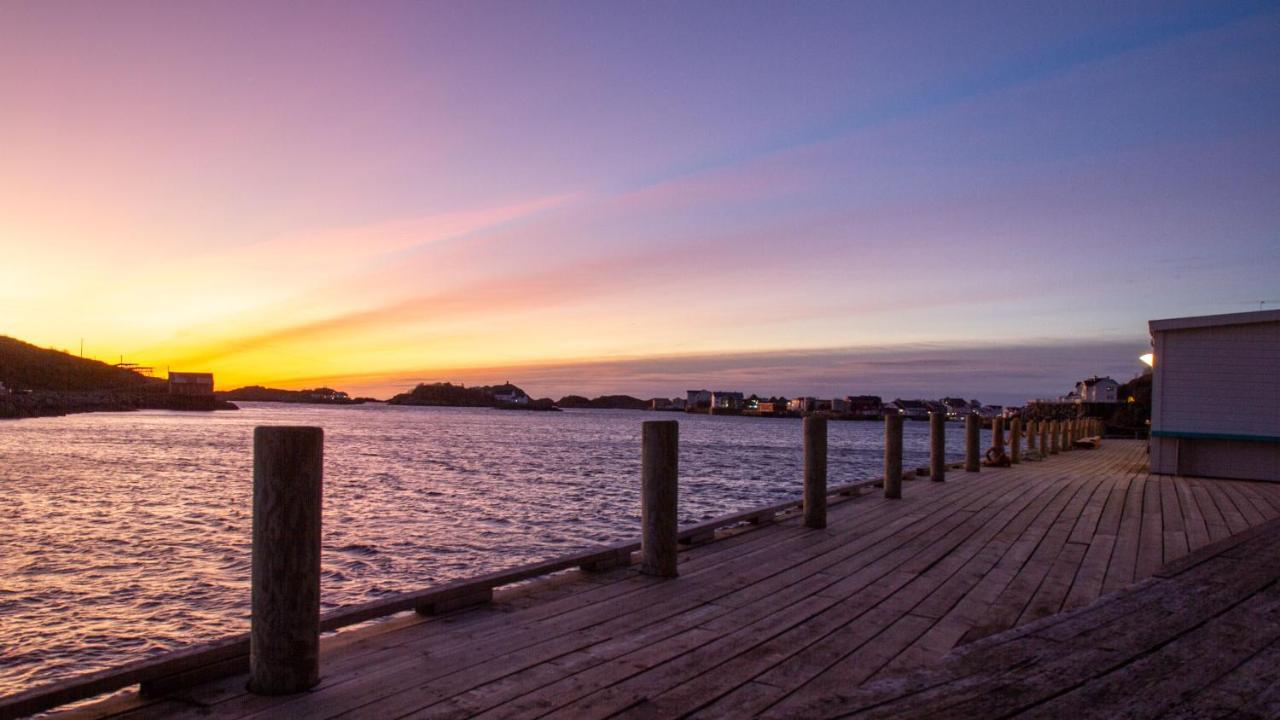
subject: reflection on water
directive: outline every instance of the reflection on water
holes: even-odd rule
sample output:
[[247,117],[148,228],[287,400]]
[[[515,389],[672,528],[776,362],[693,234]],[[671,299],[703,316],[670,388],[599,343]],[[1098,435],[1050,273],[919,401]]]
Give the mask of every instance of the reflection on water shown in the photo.
[[[523,412],[382,406],[325,407],[244,403],[242,411],[207,414],[152,412],[99,414],[0,422],[0,695],[247,629],[250,548],[252,427],[261,424],[321,425],[326,432],[322,597],[326,609],[638,536],[639,429],[642,419],[678,419],[681,423],[681,522],[686,523],[799,496],[801,479],[800,422],[792,420],[717,417],[620,411]],[[881,424],[846,422],[830,424],[830,473],[833,484],[874,476],[881,472]],[[927,457],[927,424],[905,423],[905,467],[924,465]],[[950,454],[961,454],[961,428],[951,425]]]

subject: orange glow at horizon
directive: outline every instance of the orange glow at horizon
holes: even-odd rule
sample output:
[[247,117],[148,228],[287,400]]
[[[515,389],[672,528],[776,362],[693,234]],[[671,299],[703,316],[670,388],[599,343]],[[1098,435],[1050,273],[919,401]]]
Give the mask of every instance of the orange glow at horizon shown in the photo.
[[[1279,92],[1276,9],[1224,5],[1049,14],[1035,4],[912,15],[856,3],[736,6],[731,29],[717,4],[621,5],[604,14],[570,6],[406,3],[315,5],[208,3],[145,4],[0,2],[0,334],[97,358],[214,374],[220,389],[256,383],[297,389],[320,381],[385,397],[420,379],[521,382],[515,370],[551,378],[550,366],[573,367],[581,376],[555,375],[560,390],[596,381],[676,392],[697,374],[664,374],[664,359],[865,347],[1036,345],[1143,339],[1149,318],[1248,310],[1248,298],[1271,297],[1280,263],[1273,229],[1280,226]],[[877,392],[847,370],[831,370],[829,386]],[[627,376],[604,374],[603,362],[650,359]],[[791,382],[791,366],[773,369],[779,386]],[[912,365],[946,368],[945,356]]]

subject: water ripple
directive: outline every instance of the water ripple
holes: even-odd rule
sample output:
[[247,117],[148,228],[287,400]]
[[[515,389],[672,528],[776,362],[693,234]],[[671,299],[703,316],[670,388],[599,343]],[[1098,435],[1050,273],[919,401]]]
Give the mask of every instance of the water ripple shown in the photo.
[[[326,432],[322,596],[327,609],[638,536],[639,423],[655,415],[628,411],[574,411],[552,414],[369,405],[337,408],[246,403],[241,412],[206,414],[160,412],[108,413],[0,422],[0,695],[248,629],[253,427],[261,424],[322,425]],[[681,421],[681,522],[687,523],[800,495],[800,423],[793,420],[664,415]],[[872,476],[881,467],[880,425],[872,423],[833,423],[830,427],[830,471],[832,484]],[[906,424],[906,467],[924,463],[928,448],[924,423]],[[960,454],[959,431],[952,433],[952,453]]]

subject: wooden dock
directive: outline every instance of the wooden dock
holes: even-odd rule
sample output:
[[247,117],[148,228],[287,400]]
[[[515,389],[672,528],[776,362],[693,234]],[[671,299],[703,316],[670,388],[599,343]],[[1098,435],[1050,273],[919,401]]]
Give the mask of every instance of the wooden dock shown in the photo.
[[[591,573],[575,570],[496,592],[488,604],[436,616],[402,616],[326,638],[321,649],[321,682],[309,692],[277,698],[248,694],[243,674],[166,695],[143,697],[133,691],[64,713],[68,717],[118,718],[551,717],[807,717],[861,712],[956,678],[954,658],[999,642],[1014,627],[1038,628],[1048,616],[1090,606],[1105,594],[1124,590],[1190,554],[1280,517],[1280,485],[1154,476],[1146,472],[1145,442],[1109,440],[1098,450],[1080,450],[1006,468],[948,472],[946,483],[922,478],[903,484],[902,499],[892,500],[873,490],[831,505],[826,529],[805,528],[798,513],[681,551],[677,579],[639,575],[633,566]],[[1249,573],[1280,577],[1280,562],[1246,567]],[[1063,651],[1067,662],[1086,667],[1089,660]],[[1231,572],[1223,563],[1199,563],[1198,567]],[[998,712],[955,717],[996,717]]]

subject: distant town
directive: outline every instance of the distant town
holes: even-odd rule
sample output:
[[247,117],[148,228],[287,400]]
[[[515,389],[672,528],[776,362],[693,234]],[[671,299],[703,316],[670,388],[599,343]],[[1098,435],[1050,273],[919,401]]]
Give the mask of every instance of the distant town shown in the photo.
[[[446,383],[421,384],[412,391],[395,396],[388,403],[401,405],[486,406],[504,409],[621,409],[764,417],[799,417],[818,415],[840,420],[878,420],[895,413],[909,420],[926,421],[933,412],[944,413],[949,420],[961,420],[974,413],[987,422],[999,417],[1063,417],[1087,414],[1098,416],[1117,416],[1128,405],[1149,405],[1149,376],[1143,375],[1124,385],[1109,377],[1092,377],[1081,380],[1065,395],[1030,400],[1025,406],[1014,407],[982,403],[978,400],[955,397],[936,399],[886,399],[875,395],[853,395],[831,398],[809,396],[791,397],[748,395],[739,391],[697,389],[687,391],[684,397],[643,399],[627,395],[609,395],[592,398],[573,394],[554,401],[550,398],[534,399],[514,384],[468,387]],[[1146,419],[1135,416],[1134,422]]]
[[[699,389],[689,390],[683,398],[657,398],[649,400],[649,409],[657,411],[675,411],[766,416],[801,416],[817,414],[839,418],[876,420],[892,414],[898,414],[910,420],[927,420],[933,412],[945,413],[949,420],[960,420],[971,414],[977,414],[985,420],[1021,415],[1025,408],[985,404],[976,399],[949,397],[938,399],[907,399],[897,398],[887,401],[878,395],[854,395],[832,398],[823,398],[810,396],[762,398],[756,395],[745,396],[743,392]],[[1094,377],[1080,381],[1068,394],[1059,397],[1029,401],[1028,406],[1049,407],[1073,407],[1085,404],[1118,404],[1121,384],[1111,377]]]
[[[931,413],[943,412],[949,420],[960,420],[972,413],[988,422],[997,417],[1062,417],[1080,414],[1120,418],[1121,425],[1137,427],[1145,423],[1150,396],[1149,374],[1123,384],[1110,377],[1090,377],[1079,381],[1065,395],[1031,400],[1022,407],[1008,407],[960,397],[888,399],[875,395],[765,397],[740,391],[691,389],[683,397],[643,399],[628,395],[604,395],[593,398],[571,394],[558,399],[533,397],[514,384],[468,386],[446,382],[424,383],[384,401],[388,404],[455,407],[485,407],[508,410],[553,411],[568,409],[621,409],[768,417],[797,417],[819,415],[839,420],[876,420],[895,413],[909,420],[927,420]],[[83,412],[146,409],[195,410],[234,410],[237,402],[274,402],[349,405],[381,401],[326,387],[296,390],[249,386],[227,391],[216,390],[213,373],[171,371],[165,379],[153,376],[151,369],[127,363],[107,364],[48,349],[43,349],[9,338],[0,338],[0,417],[25,417]]]

